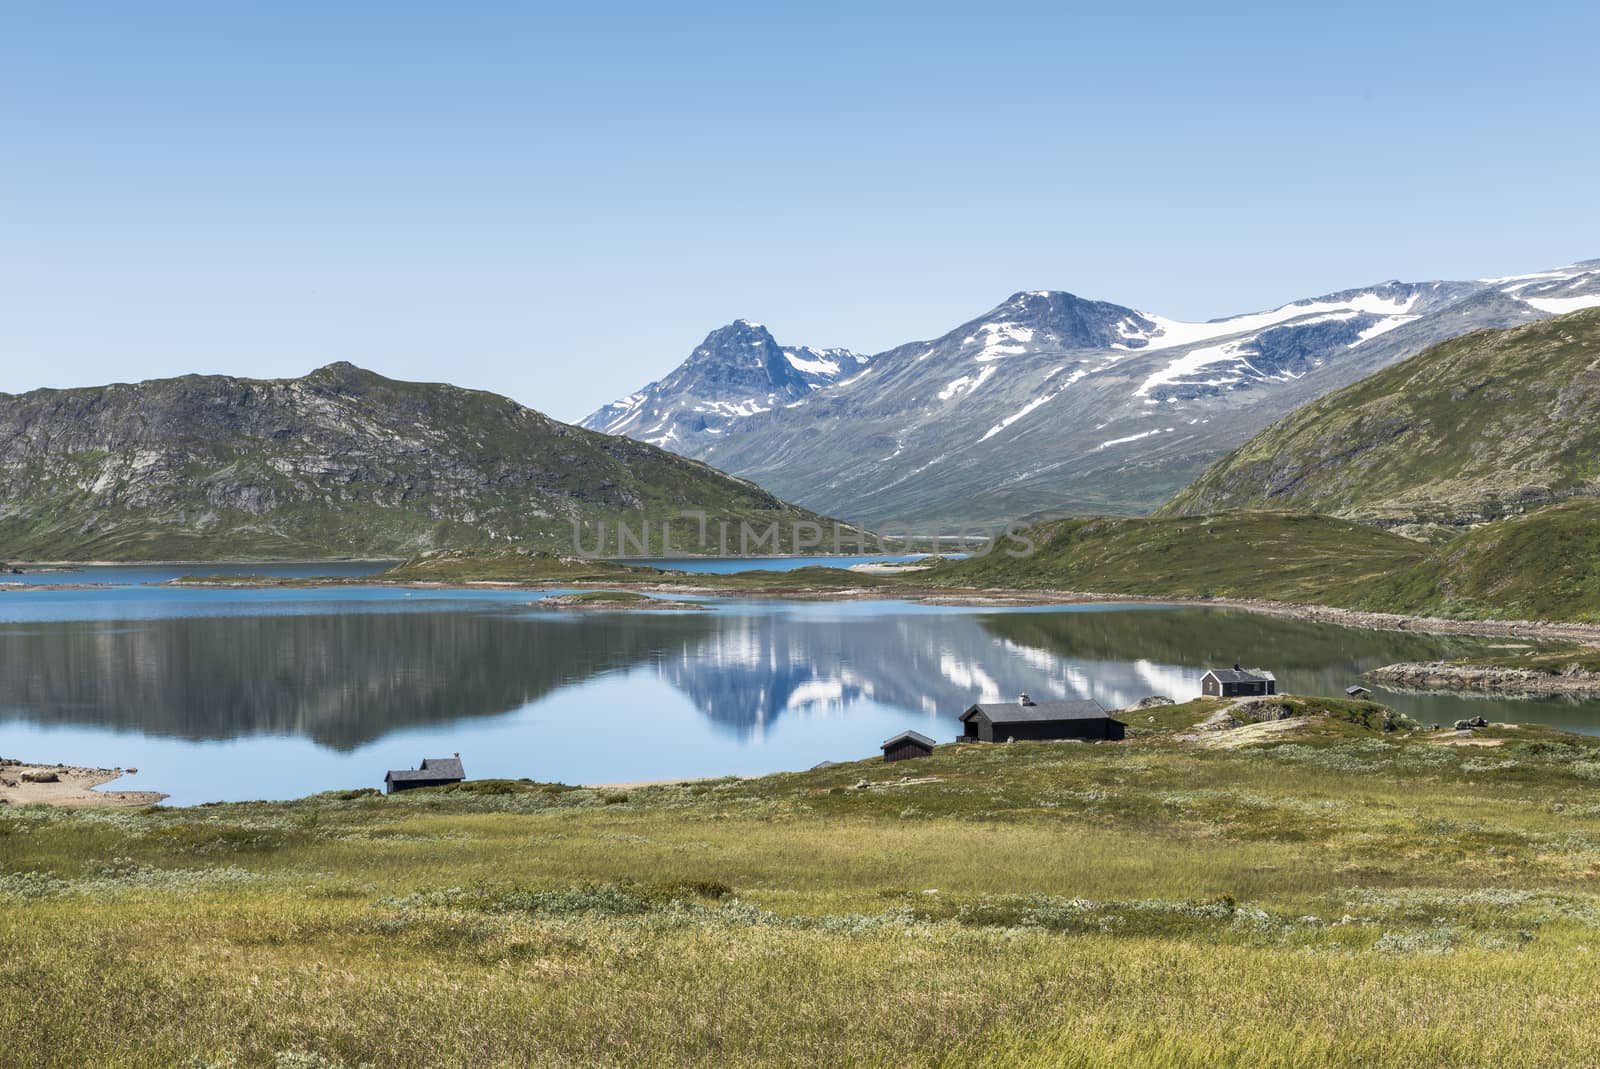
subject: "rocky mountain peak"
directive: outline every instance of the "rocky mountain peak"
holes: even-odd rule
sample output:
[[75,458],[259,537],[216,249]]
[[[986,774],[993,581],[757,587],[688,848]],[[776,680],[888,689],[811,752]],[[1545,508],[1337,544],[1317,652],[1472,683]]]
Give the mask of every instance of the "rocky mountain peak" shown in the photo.
[[760,324],[740,319],[710,332],[681,366],[662,383],[670,388],[690,388],[696,395],[718,398],[729,396],[764,395],[771,393],[799,395],[810,388],[788,360],[772,334]]
[[1044,336],[1054,347],[1064,349],[1089,348],[1105,348],[1125,341],[1130,332],[1153,329],[1155,325],[1151,320],[1133,309],[1110,302],[1088,299],[1066,291],[1020,291],[971,325],[978,327],[988,324],[1031,330]]
[[319,387],[336,391],[346,391],[384,381],[382,376],[347,361],[337,361],[319,368],[306,375],[302,381]]

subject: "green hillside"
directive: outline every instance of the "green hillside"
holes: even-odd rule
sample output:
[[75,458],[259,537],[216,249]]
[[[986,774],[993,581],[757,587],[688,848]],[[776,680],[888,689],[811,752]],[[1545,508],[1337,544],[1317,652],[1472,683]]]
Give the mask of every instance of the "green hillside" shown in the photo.
[[[567,426],[502,396],[447,385],[399,382],[341,363],[291,381],[195,376],[133,384],[0,396],[0,548],[12,560],[260,559],[408,556],[434,549],[517,546],[572,553],[576,522],[586,551],[616,551],[619,521],[637,538],[645,522],[651,523],[650,542],[626,546],[631,552],[661,552],[661,523],[690,508],[707,512],[715,540],[718,520],[727,520],[736,544],[743,522],[760,534],[776,523],[784,547],[793,540],[793,525],[827,520],[787,504],[753,484],[646,444]],[[673,543],[680,552],[698,550],[698,521],[677,520]]]
[[1016,543],[1005,543],[986,556],[943,564],[923,575],[924,580],[942,585],[1064,590],[1153,596],[1252,597],[1282,601],[1345,605],[1360,601],[1372,585],[1393,574],[1417,568],[1432,559],[1429,547],[1379,529],[1332,518],[1268,513],[1243,513],[1190,518],[1134,519],[1109,518],[1060,520],[1028,528],[1027,537],[1036,545],[1032,556],[1012,557]]
[[1393,611],[1482,618],[1600,621],[1600,501],[1578,500],[1542,509],[1530,514],[1476,527],[1432,552],[1427,562],[1393,578],[1368,594]]
[[1129,595],[1256,598],[1372,611],[1483,619],[1600,621],[1600,501],[1577,500],[1478,527],[1442,546],[1426,545],[1374,527],[1335,518],[1266,512],[1146,519],[1072,519],[1039,525],[1025,532],[1036,548],[1030,557],[1007,556],[1017,543],[1004,543],[990,555],[943,564],[920,577],[935,585],[1058,590]]
[[1160,511],[1159,515],[1199,515],[1249,507],[1321,513],[1374,522],[1438,521],[1456,523],[1496,518],[1565,498],[1600,494],[1600,308],[1503,331],[1484,331],[1449,341],[1292,412],[1220,461]]

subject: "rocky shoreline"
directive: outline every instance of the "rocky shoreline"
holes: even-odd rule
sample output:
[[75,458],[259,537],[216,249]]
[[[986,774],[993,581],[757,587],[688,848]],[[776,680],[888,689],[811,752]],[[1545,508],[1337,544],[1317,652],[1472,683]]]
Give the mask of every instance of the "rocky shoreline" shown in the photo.
[[1500,694],[1544,695],[1549,694],[1600,695],[1600,673],[1586,671],[1574,665],[1559,674],[1524,669],[1433,662],[1429,663],[1402,663],[1381,667],[1365,673],[1365,678],[1380,684],[1404,689],[1461,691],[1472,690]]
[[33,764],[10,758],[0,758],[0,806],[40,804],[74,807],[127,807],[156,804],[169,796],[163,793],[152,791],[123,791],[104,792],[94,789],[138,770],[134,769],[103,769],[63,765]]

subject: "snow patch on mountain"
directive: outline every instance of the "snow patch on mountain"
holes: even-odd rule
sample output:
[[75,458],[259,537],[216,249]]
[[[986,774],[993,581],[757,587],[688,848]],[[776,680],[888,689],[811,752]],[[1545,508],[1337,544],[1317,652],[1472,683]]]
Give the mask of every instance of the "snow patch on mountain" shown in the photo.
[[1520,299],[1536,309],[1556,315],[1568,313],[1594,307],[1600,307],[1600,293],[1568,297],[1554,297],[1546,298],[1526,297]]
[[[1492,278],[1477,279],[1483,284],[1498,286],[1507,283],[1529,284],[1543,280],[1562,279],[1569,279],[1588,272],[1593,269],[1580,264],[1573,264],[1544,271]],[[1505,289],[1514,288],[1501,286]]]
[[[1063,384],[1053,391],[1030,401],[1019,410],[988,429],[980,438],[979,442],[986,441],[1005,430],[1043,405],[1053,400],[1066,390],[1089,374],[1088,370],[1078,369]],[[1063,369],[1058,368],[1052,372],[1052,376]]]
[[[1185,382],[1202,368],[1226,361],[1231,362],[1240,360],[1254,339],[1195,349],[1146,378],[1134,392],[1134,396],[1147,397],[1155,387],[1171,383]],[[1221,385],[1238,377],[1234,376],[1229,378],[1208,380],[1204,385]]]
[[1330,313],[1352,315],[1363,313],[1381,316],[1399,316],[1410,312],[1420,298],[1417,293],[1391,299],[1367,291],[1343,300],[1314,299],[1290,304],[1273,310],[1199,323],[1180,321],[1145,312],[1138,313],[1158,326],[1155,331],[1122,330],[1126,342],[1114,347],[1147,352],[1188,346],[1243,333],[1258,332],[1277,325]]
[[1349,347],[1354,347],[1406,324],[1417,320],[1421,316],[1411,315],[1392,315],[1383,318],[1360,331],[1355,341],[1349,343]]
[[962,345],[966,346],[981,342],[980,351],[972,357],[975,361],[986,362],[1027,353],[1037,334],[1033,329],[1011,323],[1001,322],[982,324],[975,333],[963,340]]
[[1172,433],[1176,428],[1170,427],[1153,429],[1148,431],[1104,441],[1095,447],[1095,451],[1100,451],[1110,447],[1134,442],[1153,437],[1165,433]]
[[988,366],[981,369],[977,375],[964,375],[952,381],[939,392],[938,397],[940,401],[948,401],[964,393],[969,394],[975,392],[994,375],[996,369],[992,366]]

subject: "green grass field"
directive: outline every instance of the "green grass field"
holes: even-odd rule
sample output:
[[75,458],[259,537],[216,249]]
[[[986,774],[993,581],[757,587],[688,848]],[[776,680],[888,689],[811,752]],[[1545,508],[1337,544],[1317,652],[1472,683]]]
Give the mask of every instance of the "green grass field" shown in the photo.
[[1200,703],[1129,714],[1127,743],[942,747],[931,759],[887,765],[873,760],[807,773],[620,791],[494,781],[386,798],[356,791],[295,801],[132,811],[0,810],[0,1032],[9,1064],[32,1066],[783,1066],[1542,1066],[1591,1063],[1600,1031],[1600,989],[1592,981],[1600,940],[1600,751],[1593,742],[1538,728],[1490,728],[1458,748],[1427,732],[1381,730],[1381,706],[1319,700],[1290,704],[1322,715],[1285,741],[1214,751],[1173,739],[1215,707]]

